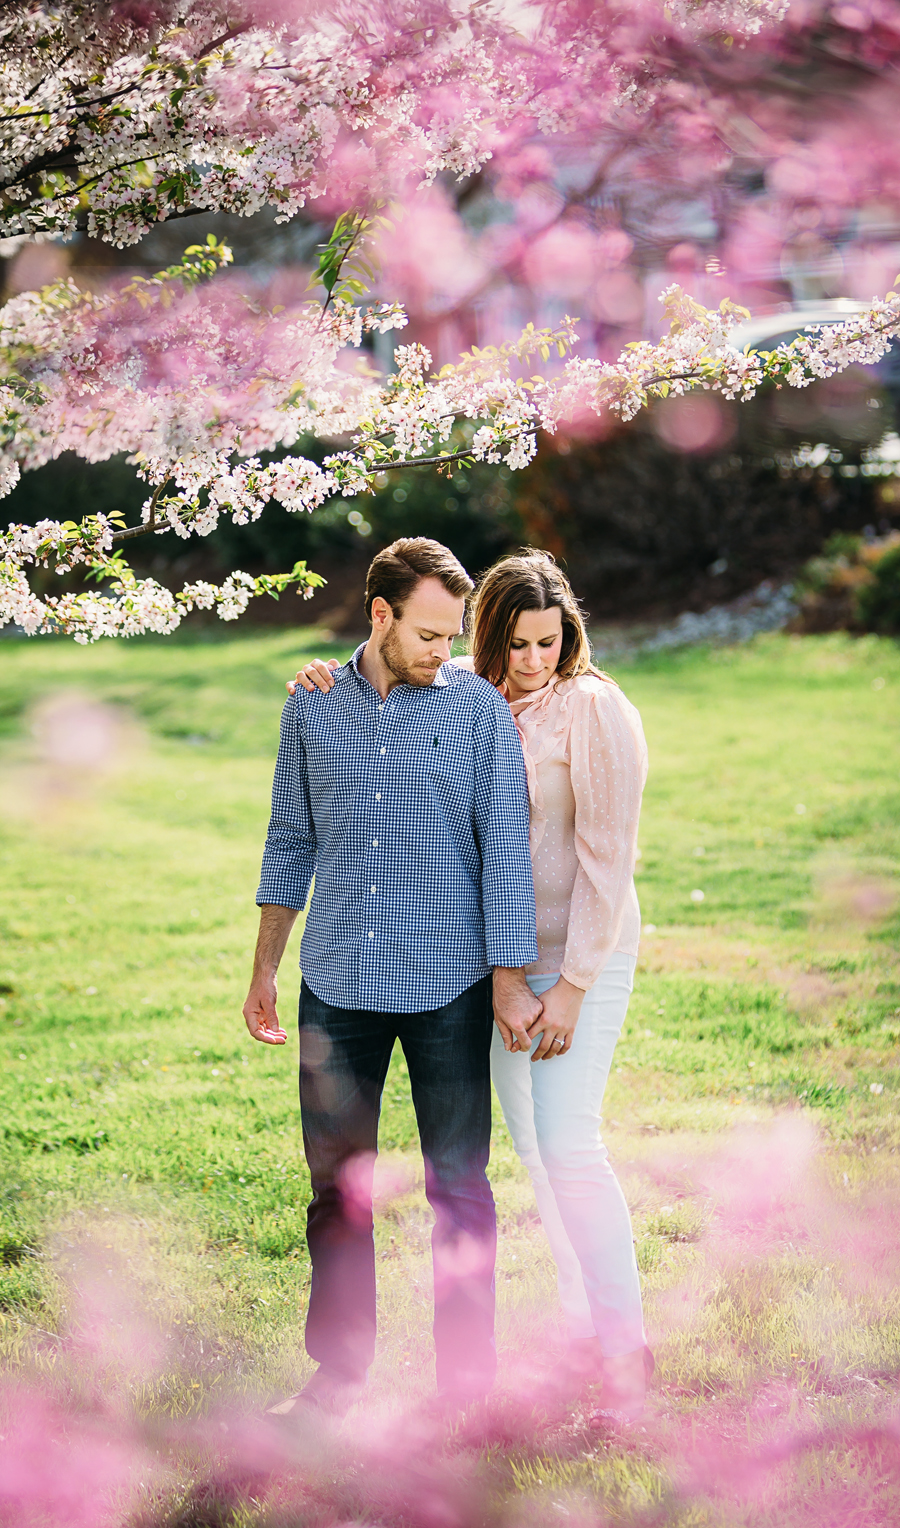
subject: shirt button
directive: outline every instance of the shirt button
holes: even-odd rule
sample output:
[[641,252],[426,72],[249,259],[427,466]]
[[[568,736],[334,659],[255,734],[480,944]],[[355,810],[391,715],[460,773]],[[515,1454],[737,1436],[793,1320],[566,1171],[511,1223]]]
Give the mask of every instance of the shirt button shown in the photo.
[[378,840],[373,840],[372,842],[372,846],[374,847],[378,847]]
[[369,931],[368,934],[368,938],[370,939],[374,939],[374,931]]
[[380,751],[382,756],[386,754],[386,748],[382,747]]
[[375,798],[378,802],[379,801],[383,798],[382,797],[381,793],[377,793],[375,794]]
[[371,892],[372,894],[376,894],[376,886],[372,884],[371,888]]

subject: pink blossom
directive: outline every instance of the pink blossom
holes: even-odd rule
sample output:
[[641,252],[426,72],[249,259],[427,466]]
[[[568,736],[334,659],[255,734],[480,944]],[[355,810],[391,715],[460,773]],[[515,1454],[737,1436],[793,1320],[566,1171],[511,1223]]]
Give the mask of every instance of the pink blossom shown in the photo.
[[[686,449],[705,449],[721,437],[723,415],[712,395],[748,399],[767,378],[795,388],[880,359],[899,327],[893,294],[851,323],[805,335],[767,360],[738,350],[731,337],[739,311],[719,293],[743,288],[767,298],[786,272],[824,271],[857,289],[878,269],[873,255],[843,261],[835,241],[851,209],[900,196],[894,65],[899,32],[888,0],[785,6],[781,0],[637,0],[629,5],[542,0],[522,13],[470,3],[365,0],[350,14],[265,0],[226,13],[215,0],[114,6],[93,31],[80,4],[46,8],[17,0],[0,23],[4,102],[0,114],[6,197],[0,232],[18,238],[79,227],[123,246],[175,212],[213,208],[248,216],[268,205],[285,221],[312,203],[350,219],[347,272],[323,304],[284,277],[267,292],[219,270],[231,257],[223,245],[192,249],[171,271],[92,294],[63,279],[43,292],[21,291],[0,312],[0,490],[67,449],[95,462],[125,451],[149,487],[143,520],[149,531],[208,536],[224,514],[246,525],[275,500],[296,514],[365,489],[379,472],[459,453],[521,469],[534,455],[538,431],[606,429],[611,415],[628,422],[652,397],[665,401],[658,426]],[[95,517],[78,526],[12,527],[0,542],[0,618],[32,632],[68,631],[79,640],[173,629],[193,607],[235,620],[266,584],[237,572],[219,588],[203,581],[175,593],[135,576],[120,557],[125,528]],[[733,267],[734,287],[697,238],[681,237],[669,251],[669,268],[695,297],[673,287],[661,293],[670,328],[655,344],[647,309],[657,281],[631,264],[632,236],[609,209],[629,194],[685,204],[710,196],[734,163],[761,171],[767,184],[753,203],[725,198],[721,250]],[[773,86],[773,62],[795,71],[823,26],[853,75],[839,92],[826,78],[821,99]],[[424,322],[439,371],[420,343],[399,349],[397,371],[385,379],[358,352],[365,337],[405,327],[407,309]],[[90,593],[36,596],[27,573],[37,563],[90,572],[101,581]],[[362,284],[349,279],[353,259],[381,253],[384,300],[364,309]],[[451,201],[454,180],[474,191],[480,215],[467,227]],[[579,355],[574,319],[558,316],[562,305],[603,327]],[[307,460],[293,449],[309,434],[330,443],[324,463]],[[448,366],[439,363],[469,333],[481,342]],[[390,206],[406,213],[375,232],[372,213]],[[285,577],[308,596],[315,580],[302,568]],[[57,246],[24,245],[22,266]]]

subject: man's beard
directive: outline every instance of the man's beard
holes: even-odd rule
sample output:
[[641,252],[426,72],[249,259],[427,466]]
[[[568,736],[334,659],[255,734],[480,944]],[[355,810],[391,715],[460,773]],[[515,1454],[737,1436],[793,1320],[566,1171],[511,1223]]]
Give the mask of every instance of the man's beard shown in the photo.
[[403,656],[400,640],[395,628],[391,626],[380,647],[380,654],[383,662],[396,681],[419,687],[427,687],[432,683],[436,669],[429,671],[429,677],[423,677],[421,670],[415,670],[410,667]]

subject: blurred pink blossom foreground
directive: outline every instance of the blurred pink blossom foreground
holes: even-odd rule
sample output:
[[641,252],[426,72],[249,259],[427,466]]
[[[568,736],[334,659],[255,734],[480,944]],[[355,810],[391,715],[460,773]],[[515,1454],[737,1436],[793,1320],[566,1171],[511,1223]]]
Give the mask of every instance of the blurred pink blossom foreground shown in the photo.
[[[599,1450],[642,1455],[663,1484],[658,1523],[681,1521],[685,1511],[771,1512],[781,1528],[809,1523],[810,1495],[790,1474],[803,1458],[849,1450],[862,1460],[881,1460],[874,1477],[861,1463],[837,1489],[814,1498],[824,1528],[861,1526],[874,1489],[900,1479],[900,1423],[895,1382],[843,1371],[833,1313],[849,1303],[888,1301],[893,1292],[900,1251],[900,1198],[880,1188],[849,1199],[832,1189],[817,1135],[805,1118],[786,1114],[768,1128],[741,1128],[717,1148],[692,1152],[660,1142],[645,1167],[665,1195],[702,1196],[708,1207],[707,1228],[683,1281],[660,1294],[651,1309],[661,1378],[643,1422],[624,1431],[614,1416],[593,1410],[589,1398],[552,1395],[538,1311],[529,1352],[501,1354],[501,1385],[486,1408],[449,1421],[423,1400],[408,1411],[375,1396],[340,1425],[314,1420],[283,1429],[254,1414],[234,1407],[180,1420],[136,1406],[141,1381],[172,1370],[174,1345],[129,1309],[122,1275],[86,1252],[74,1278],[72,1330],[60,1338],[52,1366],[46,1345],[30,1371],[8,1376],[0,1393],[0,1522],[7,1528],[99,1528],[105,1524],[226,1523],[237,1509],[297,1525],[377,1520],[443,1528],[507,1524],[511,1508],[529,1516],[543,1499],[539,1487],[501,1487],[485,1463],[485,1450],[493,1460],[579,1461]],[[703,1352],[703,1308],[756,1281],[766,1290],[786,1257],[802,1257],[811,1277],[825,1269],[838,1295],[811,1318],[806,1305],[805,1362],[786,1366],[761,1308],[760,1331],[737,1322]],[[567,1522],[606,1524],[602,1499],[575,1491],[567,1500]],[[367,1194],[373,1165],[366,1157],[347,1190]],[[382,1198],[407,1191],[408,1181],[390,1173],[380,1181]],[[859,1407],[818,1406],[816,1397],[861,1396]],[[739,1389],[728,1376],[730,1363],[745,1376]],[[682,1337],[693,1332],[694,1350],[687,1358]]]

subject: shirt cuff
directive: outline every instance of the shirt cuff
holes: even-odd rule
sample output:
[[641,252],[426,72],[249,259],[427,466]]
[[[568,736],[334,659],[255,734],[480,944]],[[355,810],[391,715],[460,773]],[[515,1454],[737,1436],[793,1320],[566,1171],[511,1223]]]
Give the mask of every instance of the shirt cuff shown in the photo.
[[537,941],[526,947],[520,945],[513,948],[488,948],[486,953],[488,964],[493,968],[504,968],[515,969],[527,967],[535,962],[538,958]]
[[306,903],[312,876],[298,875],[296,865],[273,865],[264,863],[262,873],[255,900],[257,905],[277,905],[301,912]]
[[593,985],[594,981],[580,974],[577,974],[566,968],[564,963],[559,975],[573,986],[585,992],[589,991]]

